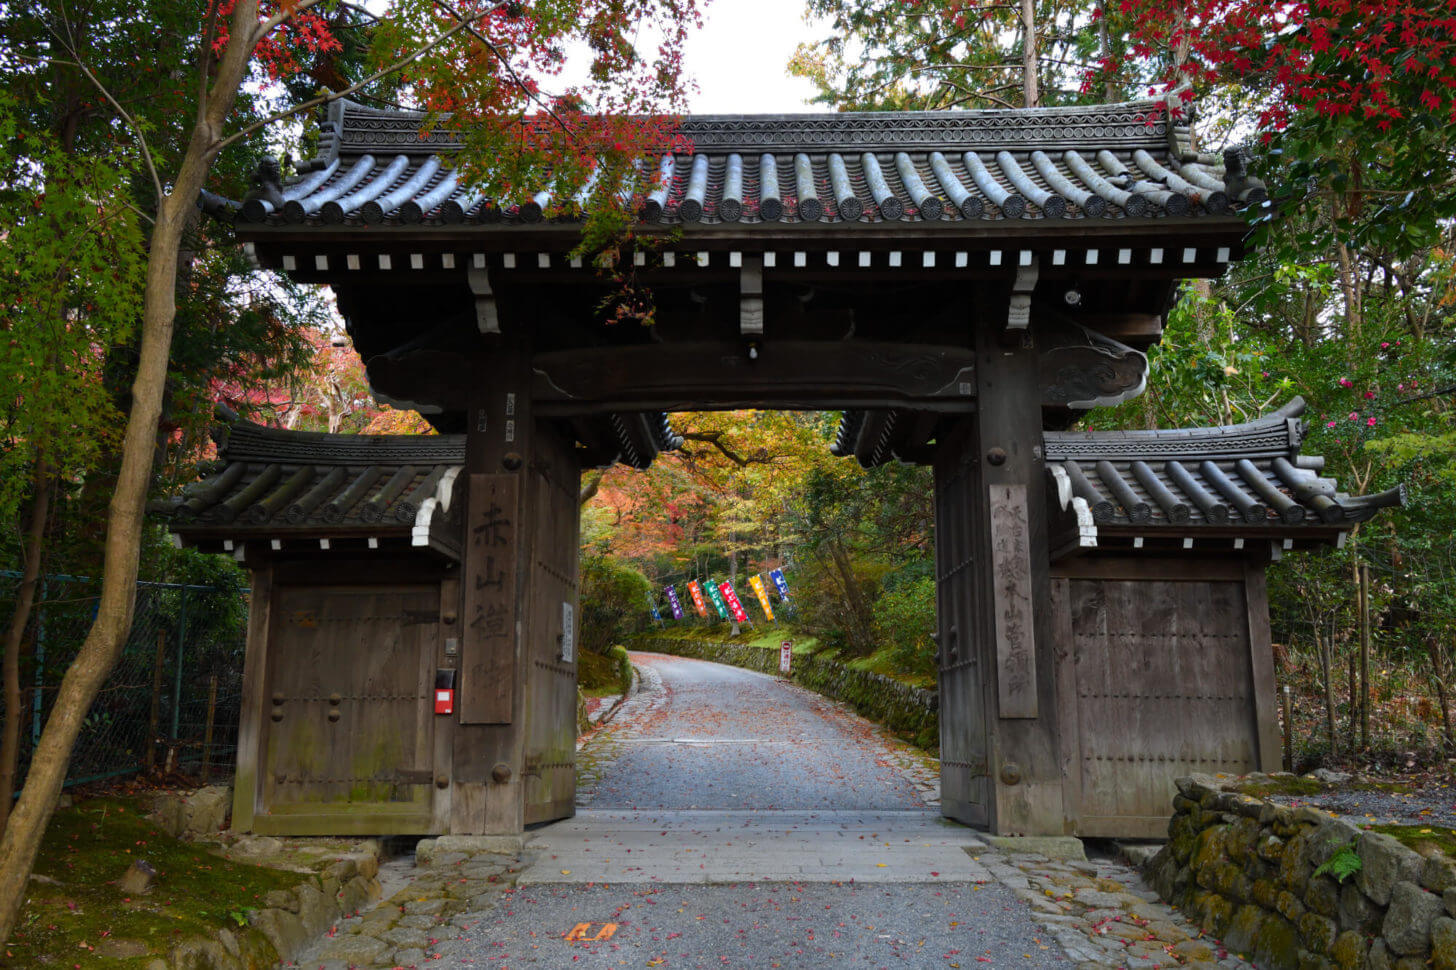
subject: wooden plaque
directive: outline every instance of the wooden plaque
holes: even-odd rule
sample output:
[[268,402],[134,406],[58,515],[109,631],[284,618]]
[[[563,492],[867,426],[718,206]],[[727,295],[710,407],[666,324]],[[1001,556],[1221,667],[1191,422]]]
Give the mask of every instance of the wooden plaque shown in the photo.
[[464,554],[464,606],[461,666],[460,715],[462,724],[510,724],[512,719],[517,627],[516,604],[516,565],[519,529],[516,475],[470,475]]
[[1035,641],[1031,593],[1030,546],[1026,487],[1020,484],[988,486],[993,578],[997,668],[998,705],[1000,718],[1036,718],[1038,714]]

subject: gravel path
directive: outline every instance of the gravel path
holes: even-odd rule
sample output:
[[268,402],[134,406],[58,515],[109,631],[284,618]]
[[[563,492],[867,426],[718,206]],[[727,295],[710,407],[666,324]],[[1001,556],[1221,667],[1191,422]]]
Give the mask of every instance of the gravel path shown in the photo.
[[1308,805],[1345,816],[1357,825],[1389,824],[1430,826],[1456,830],[1456,790],[1443,786],[1426,788],[1405,793],[1397,793],[1374,789],[1335,786],[1329,792],[1307,796],[1271,796],[1270,801],[1291,806]]

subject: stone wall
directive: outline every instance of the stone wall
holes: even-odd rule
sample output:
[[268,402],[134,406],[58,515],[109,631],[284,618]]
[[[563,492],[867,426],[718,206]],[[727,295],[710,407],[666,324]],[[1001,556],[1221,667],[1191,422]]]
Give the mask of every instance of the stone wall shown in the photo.
[[[896,731],[908,733],[920,747],[931,748],[939,744],[938,696],[936,692],[910,686],[880,674],[857,670],[839,662],[796,654],[793,658],[791,680],[816,692],[851,705],[860,714]],[[779,651],[735,644],[649,635],[639,638],[634,644],[635,649],[658,652],[727,664],[775,675],[779,672]]]
[[[1347,821],[1310,807],[1289,808],[1226,789],[1215,779],[1199,776],[1178,779],[1169,841],[1148,864],[1147,875],[1160,895],[1192,916],[1208,934],[1221,939],[1228,950],[1250,956],[1257,966],[1296,970],[1413,970],[1430,965],[1440,970],[1456,970],[1456,865],[1441,853],[1424,857],[1387,835],[1362,831]],[[1359,859],[1359,869],[1341,879],[1332,873],[1315,874],[1319,868],[1346,847]]]

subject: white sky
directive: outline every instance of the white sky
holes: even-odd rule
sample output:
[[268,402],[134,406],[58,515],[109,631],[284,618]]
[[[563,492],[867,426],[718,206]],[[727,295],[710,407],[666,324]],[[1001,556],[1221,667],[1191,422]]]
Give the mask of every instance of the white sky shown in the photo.
[[703,29],[688,41],[683,63],[701,89],[689,102],[694,114],[786,113],[827,110],[822,106],[812,107],[805,103],[814,95],[814,86],[804,79],[789,77],[786,67],[798,44],[815,39],[805,20],[805,7],[802,0],[709,0]]

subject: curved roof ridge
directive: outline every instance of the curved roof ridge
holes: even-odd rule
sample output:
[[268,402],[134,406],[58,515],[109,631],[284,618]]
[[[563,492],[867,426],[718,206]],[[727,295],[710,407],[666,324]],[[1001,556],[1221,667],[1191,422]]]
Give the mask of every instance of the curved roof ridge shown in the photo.
[[440,435],[373,435],[299,431],[269,427],[246,421],[238,421],[228,426],[227,439],[220,449],[220,456],[229,461],[272,462],[291,464],[347,465],[437,464],[461,464],[465,456],[465,436],[460,434]]
[[[960,109],[927,111],[839,112],[683,115],[680,132],[699,149],[756,151],[897,151],[929,146],[937,149],[1016,150],[1064,150],[1069,148],[1181,150],[1193,105],[1183,105],[1183,118],[1170,120],[1166,108],[1171,96],[1105,104],[1003,109]],[[461,146],[446,114],[427,136],[418,131],[427,114],[418,110],[377,108],[342,99],[331,104],[319,122],[322,129],[318,155],[299,169],[310,172],[342,154],[389,153],[419,154],[452,153]]]
[[1071,460],[1132,458],[1141,460],[1160,459],[1232,460],[1255,457],[1296,457],[1302,442],[1304,426],[1300,418],[1305,408],[1304,399],[1297,397],[1279,409],[1256,420],[1232,425],[1173,429],[1046,432],[1044,436],[1047,460]]

